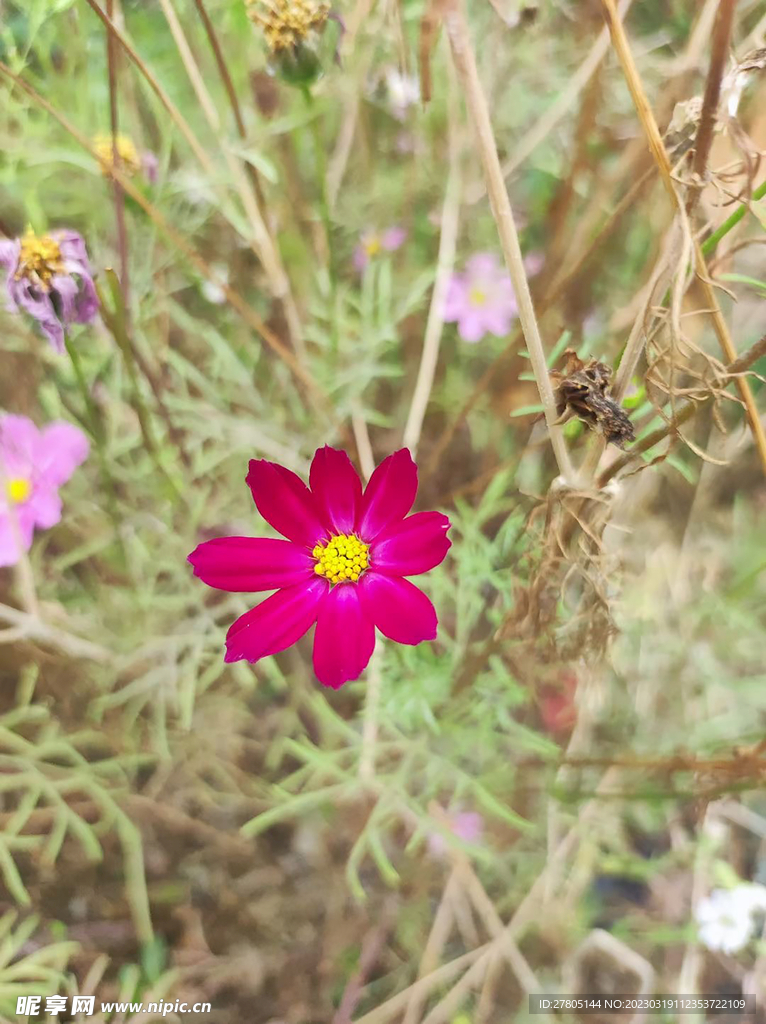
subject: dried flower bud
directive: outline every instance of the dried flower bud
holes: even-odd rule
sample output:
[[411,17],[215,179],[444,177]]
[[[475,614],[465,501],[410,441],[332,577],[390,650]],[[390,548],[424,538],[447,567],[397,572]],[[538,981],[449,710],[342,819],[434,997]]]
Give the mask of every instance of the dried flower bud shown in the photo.
[[332,17],[329,0],[246,0],[249,18],[260,27],[270,52],[269,70],[290,84],[307,87],[321,75],[324,63],[324,56],[322,52],[322,37],[328,20]]

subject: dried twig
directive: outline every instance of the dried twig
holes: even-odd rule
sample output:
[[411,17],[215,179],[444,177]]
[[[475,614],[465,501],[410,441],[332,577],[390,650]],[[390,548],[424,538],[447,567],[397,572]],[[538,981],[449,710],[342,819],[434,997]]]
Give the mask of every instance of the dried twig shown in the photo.
[[[680,217],[685,213],[672,179],[670,161],[633,58],[628,39],[623,26],[618,17],[614,0],[602,0],[603,9],[616,51],[651,151],[660,172],[664,185]],[[710,280],[700,242],[694,239],[694,255],[698,276],[702,286],[706,305],[710,309],[714,329],[720,345],[728,362],[736,361],[737,355]],[[747,414],[764,473],[766,475],[766,436],[749,383],[743,378],[738,378],[737,383]]]
[[[640,440],[626,453],[618,458],[599,475],[597,482],[598,486],[602,487],[622,469],[629,465],[642,454],[676,432],[678,427],[690,419],[707,403],[713,400],[714,395],[711,393],[695,401],[689,401],[678,410],[674,419],[667,425],[657,429]],[[732,363],[726,367],[726,376],[740,381],[742,376],[757,360],[766,354],[766,335]]]
[[[147,214],[159,230],[197,269],[205,279],[213,283],[223,291],[229,303],[242,318],[288,366],[296,378],[306,389],[308,395],[318,410],[335,422],[328,399],[315,380],[293,353],[233,288],[219,279],[205,260],[168,221],[127,176],[114,167],[107,167],[104,163],[105,173],[117,180],[123,189]],[[0,60],[0,72],[12,81],[30,97],[35,103],[49,114],[97,161],[98,157],[89,140],[65,117],[20,76]]]
[[407,421],[404,429],[403,442],[415,456],[435,375],[444,321],[443,313],[446,294],[454,264],[460,207],[461,180],[460,157],[457,135],[456,90],[453,75],[450,79],[449,128],[449,169],[441,218],[441,226],[436,274],[425,331],[420,365]]
[[475,133],[484,169],[488,193],[506,263],[519,307],[519,317],[544,411],[548,431],[561,476],[570,485],[574,485],[575,475],[558,418],[555,398],[549,377],[543,345],[528,284],[513,213],[503,177],[485,94],[480,81],[461,0],[446,0],[444,19],[453,58],[466,98],[466,103]]

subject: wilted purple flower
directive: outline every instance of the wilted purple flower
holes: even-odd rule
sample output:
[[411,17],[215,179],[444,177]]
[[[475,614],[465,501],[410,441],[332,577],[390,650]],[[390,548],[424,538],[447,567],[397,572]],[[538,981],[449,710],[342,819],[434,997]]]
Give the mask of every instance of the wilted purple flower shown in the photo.
[[38,237],[29,229],[23,237],[15,240],[0,239],[0,265],[8,271],[6,281],[11,311],[24,309],[37,321],[57,352],[63,352],[65,330],[72,323],[87,323],[93,320],[98,310],[98,300],[83,238],[74,231],[58,231]]
[[74,470],[86,459],[89,449],[88,439],[78,428],[64,421],[52,422],[40,431],[28,417],[7,414],[0,417],[0,566],[14,565],[22,552],[30,548],[35,527],[46,530],[59,522],[62,515],[62,504],[57,490],[72,476]]
[[395,251],[402,245],[407,236],[407,230],[399,226],[394,226],[381,233],[371,229],[365,230],[360,237],[360,242],[354,253],[353,262],[355,269],[360,272],[364,270],[371,259],[377,256],[383,251]]
[[[448,815],[447,827],[454,836],[466,843],[477,843],[482,837],[484,824],[482,816],[477,812],[456,811]],[[444,856],[448,848],[447,840],[441,833],[434,831],[428,834],[428,850],[434,856]]]
[[[480,341],[488,332],[500,337],[507,335],[518,310],[510,275],[493,253],[477,253],[468,260],[463,273],[455,272],[450,280],[444,306],[444,321],[457,322],[459,334],[464,341],[474,343]],[[542,261],[538,254],[531,254],[525,261],[528,273],[533,274],[539,270]]]

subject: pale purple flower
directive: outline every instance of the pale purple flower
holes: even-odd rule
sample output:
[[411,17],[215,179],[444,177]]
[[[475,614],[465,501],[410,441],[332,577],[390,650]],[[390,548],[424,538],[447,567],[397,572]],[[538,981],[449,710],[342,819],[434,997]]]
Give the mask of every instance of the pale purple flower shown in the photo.
[[158,179],[159,165],[159,161],[156,155],[152,152],[147,150],[141,154],[141,165],[143,174],[148,183],[152,185],[156,184]]
[[399,226],[394,226],[381,233],[371,229],[365,230],[360,237],[360,241],[354,252],[353,263],[356,270],[362,272],[366,267],[371,259],[377,256],[384,251],[390,252],[398,249],[403,243],[407,236],[407,230]]
[[[478,812],[456,811],[448,814],[448,829],[457,838],[468,844],[480,842],[483,833],[484,824],[482,816]],[[428,834],[428,848],[430,853],[436,857],[444,856],[448,848],[447,839],[439,832],[433,831]]]
[[7,270],[6,284],[10,310],[16,312],[23,309],[36,320],[56,351],[63,353],[65,330],[71,323],[90,323],[98,312],[98,300],[84,242],[81,236],[73,231],[55,231],[50,234],[37,236],[29,230],[19,239],[0,239],[0,265]]
[[[476,343],[488,333],[501,337],[507,335],[517,314],[518,308],[510,276],[505,268],[493,253],[477,253],[467,261],[464,272],[454,272],[448,286],[443,315],[446,322],[457,322],[459,335],[465,342]],[[538,272],[543,261],[539,254],[530,254],[525,261],[527,272],[531,275]]]
[[0,416],[0,566],[14,565],[19,559],[21,552],[29,550],[35,528],[46,529],[58,524],[62,515],[62,503],[57,491],[85,459],[89,450],[89,441],[80,429],[64,421],[54,421],[41,430],[28,417],[6,414]]
[[448,286],[443,313],[445,322],[457,322],[459,335],[466,342],[477,343],[489,332],[501,338],[509,333],[511,325],[517,314],[517,303],[509,274],[493,253],[477,253],[468,260],[464,272],[454,272]]

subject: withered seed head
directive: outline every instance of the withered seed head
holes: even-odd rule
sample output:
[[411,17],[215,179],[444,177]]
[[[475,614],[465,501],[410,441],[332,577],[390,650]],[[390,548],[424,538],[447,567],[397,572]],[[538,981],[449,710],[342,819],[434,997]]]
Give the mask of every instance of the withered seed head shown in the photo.
[[330,5],[328,0],[247,0],[248,15],[251,20],[260,26],[270,50],[275,54],[294,49],[306,41],[312,32],[320,31],[326,22],[330,13]]

